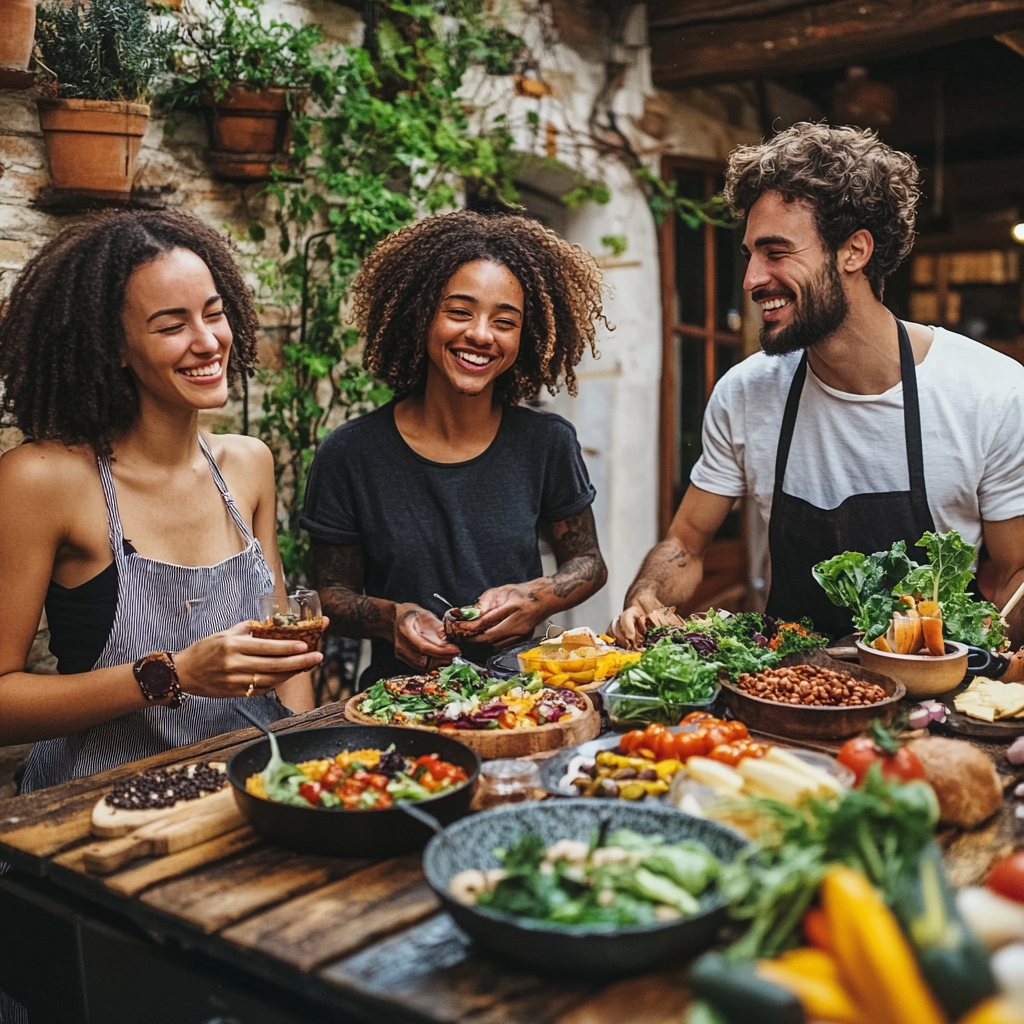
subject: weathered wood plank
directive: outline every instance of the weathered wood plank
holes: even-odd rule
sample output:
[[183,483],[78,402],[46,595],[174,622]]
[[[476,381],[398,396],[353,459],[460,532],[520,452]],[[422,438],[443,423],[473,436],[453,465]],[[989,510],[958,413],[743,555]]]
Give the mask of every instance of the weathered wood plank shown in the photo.
[[[91,814],[94,804],[119,781],[151,768],[203,760],[225,760],[237,750],[260,737],[260,730],[248,728],[164,752],[158,755],[60,785],[21,796],[0,800],[0,849],[4,844],[45,859],[90,835]],[[345,724],[342,704],[325,706],[272,724],[274,732],[289,732],[321,725]]]
[[[577,1006],[596,997],[603,983],[573,977],[571,965],[563,964],[559,973],[547,979],[481,953],[445,912],[361,952],[322,969],[319,978],[381,1008],[390,1020],[404,1012],[434,1021],[489,1024],[553,1024]],[[627,1013],[615,1024],[633,1020]]]
[[556,1024],[620,1024],[627,1021],[631,1024],[677,1024],[684,1019],[684,1012],[691,999],[691,995],[684,982],[684,972],[675,971],[628,979],[612,985],[558,1019]]
[[273,847],[223,861],[198,874],[168,882],[142,894],[139,900],[157,909],[189,922],[208,934],[218,931],[270,906],[317,888],[367,866],[369,861],[352,858],[336,858],[302,855],[277,847]]
[[382,862],[223,931],[222,937],[237,944],[257,949],[306,971],[350,953],[436,912],[440,904],[423,877],[418,854]]
[[658,21],[667,26],[673,23],[672,7],[684,23],[676,27],[652,28],[650,34],[653,81],[658,87],[671,88],[690,83],[733,80],[844,66],[859,61],[920,50],[968,38],[986,36],[1024,26],[1024,0],[848,0],[785,6],[777,13],[725,21],[711,12],[704,23],[692,23],[688,4],[659,4]]
[[260,837],[247,826],[192,848],[154,860],[149,863],[127,870],[106,880],[107,887],[126,896],[132,896],[157,883],[178,877],[198,867],[211,864],[248,849],[260,842]]

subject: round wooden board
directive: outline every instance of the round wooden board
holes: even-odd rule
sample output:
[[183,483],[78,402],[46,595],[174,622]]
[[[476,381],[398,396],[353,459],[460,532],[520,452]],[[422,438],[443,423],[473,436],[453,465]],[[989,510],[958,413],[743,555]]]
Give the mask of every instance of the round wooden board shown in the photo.
[[[507,730],[485,730],[459,729],[453,737],[472,749],[484,760],[520,757],[583,743],[596,738],[600,731],[600,717],[588,695],[581,694],[586,704],[586,711],[566,723],[552,723],[534,728]],[[356,695],[348,701],[345,707],[345,717],[354,723],[378,725],[385,724],[361,713],[356,706],[363,699],[361,695]],[[426,726],[400,726],[436,733],[437,728]]]
[[939,694],[927,699],[933,699],[945,705],[947,709],[947,717],[944,723],[933,725],[936,731],[980,739],[986,739],[992,742],[1008,743],[1024,733],[1024,719],[1010,718],[989,722],[958,712],[955,707],[954,698],[965,690],[969,683],[965,682],[945,694]]

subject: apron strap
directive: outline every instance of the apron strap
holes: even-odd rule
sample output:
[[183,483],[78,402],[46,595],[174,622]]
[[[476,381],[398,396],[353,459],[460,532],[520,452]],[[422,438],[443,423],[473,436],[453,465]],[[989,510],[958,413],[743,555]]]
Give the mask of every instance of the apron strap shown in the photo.
[[777,448],[774,489],[775,497],[782,493],[784,481],[797,414],[806,377],[807,365],[807,353],[805,349],[794,374],[787,399]]
[[234,500],[229,491],[209,446],[200,432],[198,436],[200,445],[209,463],[214,480],[219,490],[231,517],[242,534],[247,544],[252,543],[254,539],[250,529],[238,511]]
[[110,467],[109,459],[103,455],[97,455],[97,462],[108,514],[108,531],[115,562],[120,565],[125,557],[122,525],[120,521],[115,488]]

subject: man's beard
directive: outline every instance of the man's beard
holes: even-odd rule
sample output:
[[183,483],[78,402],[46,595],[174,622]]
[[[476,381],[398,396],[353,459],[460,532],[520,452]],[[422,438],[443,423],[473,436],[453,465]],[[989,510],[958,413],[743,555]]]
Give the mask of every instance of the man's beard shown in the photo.
[[838,330],[848,316],[849,308],[840,277],[833,261],[826,259],[819,274],[804,287],[802,298],[796,306],[792,320],[788,326],[774,327],[770,324],[762,323],[759,340],[762,349],[768,356],[778,356],[807,349],[821,342]]

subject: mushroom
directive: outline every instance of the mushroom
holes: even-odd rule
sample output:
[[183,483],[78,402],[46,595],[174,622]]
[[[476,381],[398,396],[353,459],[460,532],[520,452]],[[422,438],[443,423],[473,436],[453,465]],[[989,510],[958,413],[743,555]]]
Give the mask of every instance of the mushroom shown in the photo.
[[459,873],[452,878],[449,884],[449,890],[452,896],[461,903],[468,905],[475,905],[478,895],[489,890],[487,877],[483,871],[476,869],[469,869]]

